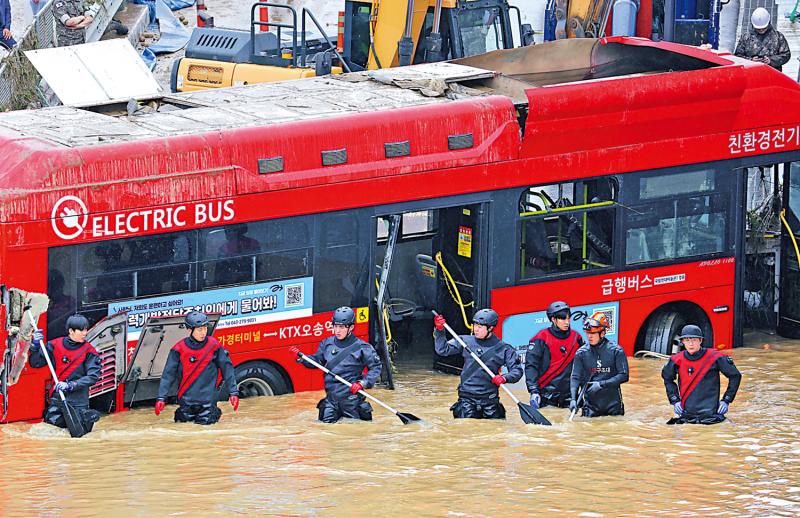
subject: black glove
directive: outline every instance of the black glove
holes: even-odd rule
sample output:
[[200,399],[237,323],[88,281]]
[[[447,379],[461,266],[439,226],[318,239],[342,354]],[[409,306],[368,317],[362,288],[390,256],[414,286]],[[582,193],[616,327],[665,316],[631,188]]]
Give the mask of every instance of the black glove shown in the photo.
[[577,402],[575,399],[571,399],[573,400],[570,400],[569,407],[570,411],[577,411],[578,407]]

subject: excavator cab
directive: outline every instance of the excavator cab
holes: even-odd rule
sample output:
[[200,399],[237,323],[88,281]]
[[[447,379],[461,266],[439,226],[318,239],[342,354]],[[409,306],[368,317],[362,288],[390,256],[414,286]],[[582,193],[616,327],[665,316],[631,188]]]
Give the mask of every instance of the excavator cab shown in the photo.
[[522,25],[519,9],[510,5],[507,0],[440,0],[438,10],[436,0],[398,1],[394,2],[375,0],[347,0],[340,30],[341,52],[353,70],[384,68],[401,64],[397,42],[408,35],[413,46],[412,64],[431,62],[466,57],[494,50],[514,48],[511,11],[516,11],[515,21],[526,45],[532,43],[532,31],[529,25]]

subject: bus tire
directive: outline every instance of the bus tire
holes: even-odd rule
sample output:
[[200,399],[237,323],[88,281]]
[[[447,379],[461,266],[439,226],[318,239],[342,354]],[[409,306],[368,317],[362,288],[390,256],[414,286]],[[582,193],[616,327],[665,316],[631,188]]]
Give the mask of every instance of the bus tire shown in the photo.
[[667,355],[673,355],[673,346],[683,327],[687,322],[684,316],[679,312],[669,309],[662,309],[652,316],[648,322],[644,340],[643,349],[649,351]]
[[275,366],[265,362],[249,362],[236,367],[235,374],[240,397],[243,398],[261,396],[272,396],[284,394],[290,392],[289,386],[283,376]]

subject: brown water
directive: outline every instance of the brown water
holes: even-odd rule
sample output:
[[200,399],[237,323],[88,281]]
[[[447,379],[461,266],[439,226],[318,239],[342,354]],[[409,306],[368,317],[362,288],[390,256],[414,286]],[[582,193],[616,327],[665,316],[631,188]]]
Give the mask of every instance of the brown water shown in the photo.
[[[221,423],[211,427],[171,423],[172,406],[159,418],[147,407],[103,418],[88,437],[70,440],[64,431],[42,424],[13,424],[0,427],[3,474],[0,486],[0,516],[172,516],[176,515],[387,516],[521,516],[536,513],[586,516],[721,515],[764,515],[795,516],[800,513],[800,360],[800,343],[769,350],[737,349],[733,355],[745,378],[726,422],[713,426],[665,426],[670,410],[659,374],[662,360],[631,360],[631,381],[622,387],[627,411],[625,417],[568,420],[566,410],[544,409],[554,427],[521,424],[517,408],[504,397],[510,417],[505,421],[453,420],[448,410],[455,397],[456,377],[434,373],[421,366],[401,366],[397,391],[375,390],[374,394],[399,410],[421,416],[425,423],[403,426],[397,417],[376,406],[373,423],[349,422],[326,426],[317,422],[315,404],[321,392],[245,400],[235,415],[225,403]],[[519,384],[513,391],[522,398],[526,390]]]

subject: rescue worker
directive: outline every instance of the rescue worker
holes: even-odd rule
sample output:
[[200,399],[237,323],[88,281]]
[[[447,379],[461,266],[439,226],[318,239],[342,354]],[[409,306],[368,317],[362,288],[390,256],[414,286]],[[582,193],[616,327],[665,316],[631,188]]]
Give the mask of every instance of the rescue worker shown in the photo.
[[[609,324],[606,315],[600,311],[585,320],[583,328],[587,336],[588,344],[580,348],[575,355],[570,383],[571,399],[569,404],[570,410],[576,410],[582,406],[582,416],[589,417],[624,415],[624,407],[620,386],[629,380],[629,371],[627,358],[623,349],[605,337]],[[579,400],[579,388],[582,393]]]
[[[374,348],[368,343],[353,335],[355,324],[355,312],[349,307],[343,306],[335,310],[332,319],[334,336],[323,339],[315,353],[308,356],[329,370],[352,384],[350,387],[338,381],[330,374],[324,374],[326,397],[318,402],[318,419],[325,423],[335,423],[343,417],[368,421],[372,421],[372,407],[358,391],[374,387],[381,373],[381,362]],[[307,368],[314,369],[313,365],[305,362],[300,355],[300,350],[294,346],[289,349],[298,356],[296,361]]]
[[[700,328],[695,325],[688,325],[683,328],[679,338],[685,350],[673,355],[661,371],[668,398],[677,417],[670,419],[667,424],[714,424],[723,421],[730,405],[734,400],[740,384],[741,376],[731,357],[714,350],[702,347],[704,337]],[[728,386],[720,401],[720,372],[728,378]]]
[[[48,393],[49,402],[43,418],[46,423],[62,428],[67,428],[65,419],[55,399],[60,397],[55,391],[62,391],[67,403],[76,410],[87,432],[91,431],[95,422],[101,417],[99,412],[89,408],[89,388],[99,379],[101,367],[99,356],[93,345],[85,340],[89,327],[89,320],[81,314],[74,314],[67,319],[66,326],[67,336],[48,341],[45,346],[59,381]],[[46,366],[47,362],[42,352],[41,345],[44,333],[38,328],[33,335],[29,361],[31,367],[38,368]]]
[[571,309],[564,301],[554,301],[547,307],[546,314],[551,323],[550,327],[541,329],[529,342],[525,358],[525,373],[526,383],[530,396],[530,405],[535,408],[549,405],[564,408],[569,406],[570,396],[570,379],[574,357],[578,349],[584,345],[581,335],[570,328]]
[[786,38],[776,29],[771,24],[771,15],[764,7],[758,7],[752,13],[751,18],[752,30],[745,32],[737,43],[734,55],[767,64],[780,71],[785,63],[790,59],[791,53]]
[[56,25],[57,41],[59,47],[70,46],[85,43],[85,28],[89,26],[92,22],[96,13],[93,8],[88,7],[83,0],[54,0],[52,10]]
[[[456,339],[446,340],[445,319],[440,314],[434,317],[434,337],[436,354],[445,356],[461,353],[465,359],[458,388],[458,401],[450,408],[455,418],[494,419],[505,419],[506,411],[499,399],[498,387],[505,383],[514,383],[521,379],[523,372],[520,357],[513,347],[498,338],[492,333],[499,320],[498,314],[493,309],[481,309],[475,313],[472,320],[473,326],[473,334],[460,336],[461,340],[483,361],[492,372],[498,372],[492,378]],[[504,375],[500,374],[502,367],[506,367],[507,371]]]
[[223,386],[229,395],[229,401],[234,411],[238,410],[239,403],[238,390],[233,366],[228,352],[214,337],[208,336],[208,317],[203,313],[192,311],[185,316],[185,324],[190,332],[189,336],[175,344],[170,351],[162,374],[154,414],[159,415],[166,407],[166,399],[175,383],[179,381],[177,392],[178,408],[175,412],[174,418],[175,422],[192,422],[203,425],[215,424],[223,412],[217,407],[218,391],[218,379],[221,374]]

